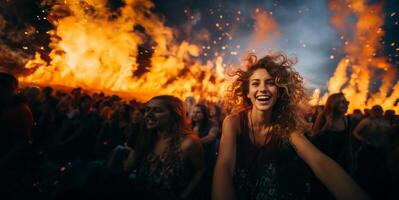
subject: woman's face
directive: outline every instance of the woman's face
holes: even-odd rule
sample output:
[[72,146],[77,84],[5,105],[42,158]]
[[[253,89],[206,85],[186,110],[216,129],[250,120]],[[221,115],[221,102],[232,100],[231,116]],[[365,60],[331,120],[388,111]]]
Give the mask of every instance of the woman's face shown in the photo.
[[195,122],[199,122],[204,118],[204,114],[202,112],[201,108],[197,106],[195,107],[194,108],[192,112],[192,120]]
[[345,114],[347,112],[349,103],[344,96],[341,96],[338,103],[338,111],[343,114]]
[[148,103],[145,108],[144,120],[145,120],[146,127],[149,129],[158,129],[160,130],[166,128],[169,122],[170,116],[171,118],[171,113],[170,111],[163,102],[162,100],[157,99],[153,99],[148,102]]
[[141,110],[137,110],[137,109],[133,111],[131,115],[132,122],[133,124],[137,124],[141,122],[143,118],[143,114],[139,111]]
[[271,111],[277,100],[278,96],[278,89],[276,85],[275,86],[275,81],[273,77],[268,73],[266,69],[256,69],[249,79],[249,90],[247,96],[250,100],[254,108],[261,111]]

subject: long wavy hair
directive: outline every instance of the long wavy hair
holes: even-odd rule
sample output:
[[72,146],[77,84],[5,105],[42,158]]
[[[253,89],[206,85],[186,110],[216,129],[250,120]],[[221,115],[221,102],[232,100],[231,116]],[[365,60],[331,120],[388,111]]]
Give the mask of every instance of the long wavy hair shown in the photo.
[[335,94],[331,94],[327,99],[324,110],[324,117],[331,116],[334,118],[338,117],[340,115],[339,110],[339,106],[341,99],[341,98],[345,98],[343,93],[333,93]]
[[273,126],[273,132],[271,135],[271,141],[280,143],[288,141],[289,137],[292,132],[298,130],[303,132],[306,126],[307,128],[304,116],[304,110],[302,105],[306,105],[309,99],[304,87],[303,79],[298,72],[296,72],[292,66],[296,63],[296,59],[290,59],[283,53],[279,52],[268,55],[259,59],[253,54],[249,54],[246,59],[247,63],[247,70],[237,70],[231,75],[237,77],[233,83],[227,89],[226,101],[227,109],[231,111],[231,107],[235,110],[243,109],[252,107],[252,104],[250,100],[247,96],[249,92],[249,81],[254,72],[259,69],[264,69],[274,78],[278,91],[278,97],[276,103],[273,108],[271,118]]
[[[175,151],[174,147],[178,147],[178,146],[184,137],[184,135],[193,134],[186,119],[186,113],[184,103],[178,98],[174,96],[166,95],[160,95],[152,98],[149,102],[152,100],[161,100],[162,102],[171,113],[170,120],[167,128],[166,126],[167,134],[173,139],[171,139],[168,152]],[[136,158],[134,162],[134,166],[140,163],[143,158],[151,151],[158,137],[155,130],[148,130],[145,125],[142,125],[138,135],[138,139],[136,145]]]
[[[199,123],[199,131],[198,135],[201,137],[207,136],[206,135],[210,128],[212,124],[211,119],[210,121],[210,116],[208,108],[203,104],[197,104],[192,108],[198,107],[203,115],[203,117]],[[195,123],[192,118],[191,121],[191,127],[193,130]]]

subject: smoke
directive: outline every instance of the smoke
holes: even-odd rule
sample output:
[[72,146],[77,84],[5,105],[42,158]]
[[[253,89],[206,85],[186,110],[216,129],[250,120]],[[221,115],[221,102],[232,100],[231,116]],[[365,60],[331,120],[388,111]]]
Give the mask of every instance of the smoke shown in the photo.
[[49,41],[49,37],[45,33],[50,27],[44,18],[45,14],[41,8],[42,5],[37,3],[36,1],[24,0],[16,0],[14,1],[6,0],[0,2],[0,66],[8,71],[12,71],[14,73],[22,73],[27,72],[24,67],[28,60],[32,59],[35,52],[44,52],[48,50],[47,45]]

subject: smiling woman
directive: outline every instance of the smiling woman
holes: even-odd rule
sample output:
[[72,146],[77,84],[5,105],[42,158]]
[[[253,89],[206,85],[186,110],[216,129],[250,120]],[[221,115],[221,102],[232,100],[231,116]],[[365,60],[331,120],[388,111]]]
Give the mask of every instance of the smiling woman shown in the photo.
[[146,104],[144,118],[145,126],[139,134],[135,153],[131,153],[125,165],[125,170],[129,171],[133,169],[137,169],[137,182],[136,186],[141,188],[135,188],[142,194],[146,195],[147,199],[195,199],[196,195],[194,193],[198,186],[205,170],[203,152],[199,139],[189,129],[185,115],[184,103],[176,97],[164,95],[154,97]]
[[264,57],[258,60],[253,54],[249,58],[249,67],[247,71],[239,71],[235,73],[238,77],[229,90],[230,105],[246,107],[242,111],[230,115],[223,121],[222,137],[217,161],[214,174],[212,199],[309,199],[309,178],[311,174],[309,168],[316,176],[330,191],[336,199],[367,199],[367,197],[352,179],[336,163],[313,146],[303,135],[305,128],[305,124],[300,105],[306,100],[302,78],[292,67],[294,62],[290,60],[283,54],[277,54]]

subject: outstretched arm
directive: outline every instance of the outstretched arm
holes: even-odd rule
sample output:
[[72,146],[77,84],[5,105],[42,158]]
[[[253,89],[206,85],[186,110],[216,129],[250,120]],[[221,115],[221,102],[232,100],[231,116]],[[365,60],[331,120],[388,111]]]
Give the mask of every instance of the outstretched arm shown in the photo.
[[337,163],[327,156],[321,152],[312,144],[301,134],[297,133],[292,133],[290,139],[292,144],[296,150],[299,156],[305,161],[315,174],[318,178],[334,196],[335,198],[340,200],[345,199],[351,200],[358,199],[370,199],[365,193],[350,177]]
[[240,128],[236,125],[239,124],[239,119],[238,115],[231,115],[226,117],[223,123],[222,134],[219,150],[218,158],[216,164],[214,173],[212,191],[212,200],[222,200],[226,199],[233,200],[235,199],[235,193],[233,183],[233,175],[235,167],[236,159],[236,140],[237,130]]

